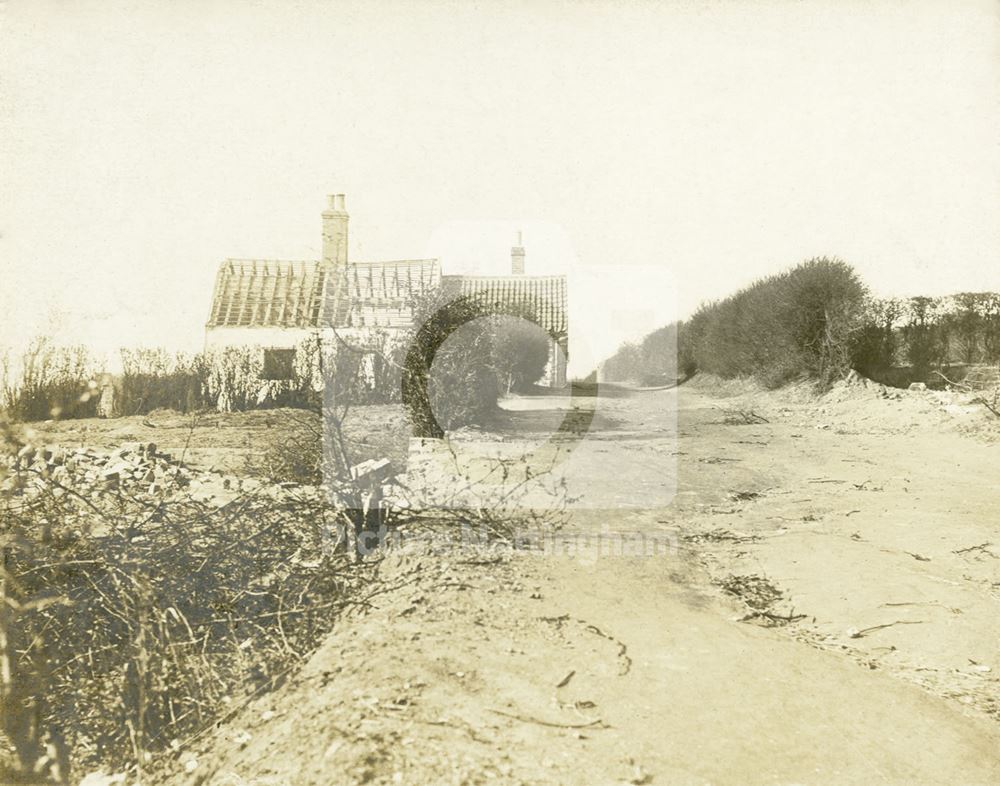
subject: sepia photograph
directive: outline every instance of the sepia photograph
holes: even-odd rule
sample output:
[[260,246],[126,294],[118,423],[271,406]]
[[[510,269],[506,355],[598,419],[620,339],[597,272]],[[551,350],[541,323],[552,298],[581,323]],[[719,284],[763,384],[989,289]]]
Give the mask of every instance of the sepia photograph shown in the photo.
[[2,0],[0,29],[0,786],[826,786],[1000,784],[1000,3],[982,0]]

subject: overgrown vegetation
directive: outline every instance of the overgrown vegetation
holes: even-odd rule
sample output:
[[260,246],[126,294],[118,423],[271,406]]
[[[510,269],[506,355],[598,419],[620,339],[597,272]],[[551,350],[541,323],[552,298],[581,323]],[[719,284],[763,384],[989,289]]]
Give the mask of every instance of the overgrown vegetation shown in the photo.
[[402,344],[390,342],[384,335],[375,334],[361,347],[336,337],[322,340],[316,335],[307,337],[292,350],[293,358],[288,374],[277,379],[267,374],[265,351],[258,347],[241,346],[220,348],[192,355],[145,348],[123,348],[119,352],[121,373],[112,375],[83,347],[58,347],[46,338],[33,341],[19,356],[0,355],[0,406],[13,421],[24,421],[146,414],[161,408],[186,413],[215,408],[226,412],[275,407],[318,408],[322,400],[321,364],[334,366],[329,378],[336,385],[338,395],[361,404],[399,403]]
[[624,344],[604,365],[605,379],[653,384],[689,376],[700,370],[726,378],[749,376],[771,388],[798,378],[810,378],[825,386],[852,369],[885,384],[904,386],[916,380],[934,385],[934,372],[943,370],[962,379],[968,366],[1000,364],[1000,293],[962,293],[948,297],[874,298],[851,267],[838,259],[815,258],[786,272],[760,280],[721,301],[705,304],[688,320],[664,326],[637,344]]
[[544,374],[549,356],[549,339],[542,330],[523,317],[510,315],[501,315],[493,318],[492,327],[494,335],[493,364],[502,393],[527,392]]
[[4,735],[16,748],[16,762],[6,761],[5,783],[20,771],[64,778],[70,753],[74,761],[143,767],[154,753],[175,747],[255,689],[269,686],[316,645],[342,609],[362,601],[361,588],[371,581],[344,551],[330,546],[339,513],[321,493],[298,490],[234,491],[228,501],[207,501],[185,492],[182,483],[156,491],[137,484],[91,482],[78,461],[60,461],[18,444],[6,429],[2,475],[11,482],[0,498],[3,509],[0,633]]
[[682,329],[684,365],[724,377],[753,376],[769,387],[776,387],[798,377],[810,377],[826,383],[850,370],[850,343],[861,322],[866,294],[864,286],[852,268],[842,261],[823,258],[812,260],[784,273],[760,280],[724,300],[703,306]]
[[41,420],[56,417],[74,418],[79,417],[92,417],[96,414],[99,393],[97,380],[98,374],[94,359],[84,347],[57,347],[48,338],[37,338],[29,344],[19,357],[12,357],[8,352],[0,356],[0,405],[10,418],[18,421]]
[[[413,530],[443,528],[497,541],[529,526],[557,526],[565,510],[565,493],[554,487],[554,503],[544,510],[526,509],[522,501],[536,475],[498,487],[495,504],[464,507],[457,503],[435,512],[379,503],[385,488],[352,470],[354,449],[344,427],[352,408],[382,394],[374,390],[389,378],[398,396],[400,367],[391,352],[341,343],[334,354],[317,342],[314,351],[297,352],[292,379],[260,380],[260,359],[242,350],[227,351],[213,366],[151,350],[126,353],[119,399],[140,411],[165,407],[194,410],[208,404],[232,409],[268,404],[294,394],[303,410],[282,410],[295,423],[245,470],[250,477],[212,480],[146,444],[138,466],[125,460],[132,448],[106,453],[22,445],[11,426],[0,427],[0,684],[0,743],[0,780],[68,781],[68,767],[129,769],[139,775],[179,751],[257,692],[277,684],[316,647],[342,611],[364,604],[372,593],[387,589],[376,576],[377,560],[363,559],[389,530],[402,524]],[[517,367],[523,335],[499,319],[471,320],[473,336],[438,349],[433,365],[443,362],[447,380],[476,379],[489,396],[463,400],[442,380],[428,384],[430,394],[458,404],[457,418],[469,417],[460,407],[495,406],[498,393],[540,374],[541,353]],[[71,399],[93,370],[81,364],[60,375],[34,373],[33,416],[52,417],[49,381],[62,383]],[[521,456],[496,464],[504,478],[525,462]],[[499,366],[496,348],[509,341]]]
[[[370,331],[362,344],[333,332],[323,337],[318,333],[306,337],[288,352],[290,363],[278,376],[268,366],[268,350],[250,346],[223,347],[196,354],[172,353],[162,349],[124,348],[119,351],[121,373],[113,375],[83,347],[61,347],[44,338],[35,340],[18,356],[0,355],[0,407],[16,422],[107,416],[147,414],[161,408],[187,413],[210,409],[227,412],[282,407],[318,410],[322,406],[324,386],[333,385],[334,398],[358,405],[400,403],[405,352],[416,331],[395,339],[384,332]],[[436,381],[430,382],[445,428],[478,423],[500,394],[527,390],[543,375],[548,358],[548,337],[532,323],[530,312],[494,313],[477,298],[463,298],[441,313],[455,316],[465,308],[468,318],[456,337],[434,355]],[[440,308],[445,301],[425,304],[423,315]]]
[[548,338],[534,323],[531,313],[525,310],[499,310],[479,297],[469,296],[453,298],[436,293],[421,302],[415,312],[416,329],[409,339],[402,374],[402,397],[412,423],[414,436],[441,438],[446,430],[472,425],[483,425],[496,409],[499,397],[513,389],[524,389],[543,375],[548,355]]

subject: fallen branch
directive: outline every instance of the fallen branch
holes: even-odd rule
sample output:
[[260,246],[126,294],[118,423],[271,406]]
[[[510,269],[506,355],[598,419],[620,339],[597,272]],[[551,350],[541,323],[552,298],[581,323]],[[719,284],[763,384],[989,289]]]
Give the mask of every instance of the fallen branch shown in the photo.
[[599,718],[580,723],[565,723],[553,722],[528,716],[511,713],[493,708],[487,708],[490,712],[522,722],[535,724],[548,727],[573,729],[593,727],[606,728],[610,727]]
[[760,535],[751,535],[735,532],[721,528],[717,528],[706,532],[684,534],[681,539],[686,542],[698,543],[703,542],[731,542],[735,543],[756,542],[760,540]]
[[923,624],[925,621],[897,621],[889,623],[869,627],[861,630],[851,629],[849,633],[850,638],[860,638],[872,632],[897,625],[914,624]]
[[766,424],[770,421],[752,410],[744,409],[722,409],[724,417],[722,424],[727,425],[751,425]]
[[794,623],[808,616],[804,614],[795,614],[791,612],[786,616],[774,612],[766,611],[753,611],[738,620],[740,622],[747,622],[756,619],[763,619],[768,621],[774,626],[782,626]]
[[973,389],[969,386],[963,383],[956,382],[952,380],[947,377],[939,371],[935,370],[932,373],[942,378],[945,382],[954,387],[959,388],[963,390],[971,393]]
[[883,607],[923,606],[928,607],[933,606],[943,608],[955,614],[961,614],[962,610],[956,607],[950,607],[936,601],[919,601],[915,602],[888,602],[880,604]]
[[982,405],[988,409],[995,416],[1000,417],[1000,387],[993,394],[992,400],[987,400],[983,395],[973,399],[973,403],[977,403]]
[[565,677],[556,684],[556,687],[559,688],[565,687],[571,680],[575,674],[575,670],[571,670]]
[[[997,388],[993,391],[992,398],[988,399],[985,395],[980,395],[973,399],[971,403],[982,405],[996,417],[1000,417],[1000,388]],[[977,392],[976,389],[968,385],[951,380],[939,371],[932,372],[940,377],[948,384],[965,392],[970,393]]]
[[960,549],[952,551],[955,554],[963,554],[978,551],[989,552],[989,547],[993,544],[990,542],[984,542],[984,543]]

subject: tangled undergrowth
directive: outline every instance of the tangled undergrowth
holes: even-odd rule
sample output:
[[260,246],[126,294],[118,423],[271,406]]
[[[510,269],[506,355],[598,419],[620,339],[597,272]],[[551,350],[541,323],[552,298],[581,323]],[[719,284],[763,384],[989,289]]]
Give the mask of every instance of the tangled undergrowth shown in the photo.
[[[22,446],[12,428],[0,423],[0,548],[3,557],[0,578],[0,780],[4,782],[68,782],[72,775],[100,768],[146,778],[253,696],[276,686],[314,651],[344,612],[365,607],[376,594],[394,590],[379,575],[382,541],[363,552],[354,549],[360,533],[372,528],[412,534],[469,532],[477,541],[511,542],[519,532],[558,527],[565,510],[565,496],[537,511],[524,504],[530,478],[519,476],[501,484],[490,505],[454,504],[433,509],[407,503],[405,485],[392,486],[392,497],[346,472],[334,472],[334,481],[319,484],[323,445],[312,429],[267,451],[253,483],[199,471],[148,444],[135,443],[110,451]],[[341,440],[336,465],[346,465],[349,450]],[[496,468],[505,477],[518,462],[513,460]]]
[[92,483],[92,468],[63,464],[55,472],[35,451],[21,451],[8,430],[3,474],[15,480],[0,497],[2,569],[0,576],[0,671],[3,706],[2,729],[8,749],[0,754],[3,783],[27,776],[66,780],[69,763],[141,769],[214,722],[243,696],[271,685],[313,650],[343,611],[361,605],[380,588],[374,578],[375,562],[358,563],[330,537],[336,531],[336,513],[323,495],[305,488],[259,487],[252,492],[236,491],[225,500],[196,498],[183,483],[150,491],[144,484]]

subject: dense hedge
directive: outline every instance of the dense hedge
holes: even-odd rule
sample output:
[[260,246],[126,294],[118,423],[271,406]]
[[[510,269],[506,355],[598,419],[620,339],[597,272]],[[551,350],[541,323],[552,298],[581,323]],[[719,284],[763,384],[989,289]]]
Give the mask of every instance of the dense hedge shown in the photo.
[[936,369],[948,375],[970,366],[1000,364],[1000,293],[962,293],[946,297],[872,298],[852,267],[837,259],[815,258],[786,272],[760,280],[722,300],[702,306],[689,320],[673,323],[650,334],[641,343],[626,343],[604,363],[605,379],[652,384],[662,380],[687,377],[699,370],[725,377],[752,376],[771,388],[798,377],[812,378],[826,384],[852,368],[883,383],[904,386],[912,381],[934,381]]
[[680,331],[682,366],[689,371],[696,369],[726,377],[753,376],[769,387],[776,387],[798,377],[809,377],[826,383],[850,369],[852,338],[863,322],[866,288],[850,265],[835,259],[820,258],[811,260],[783,273],[760,280],[724,300],[702,306]]

